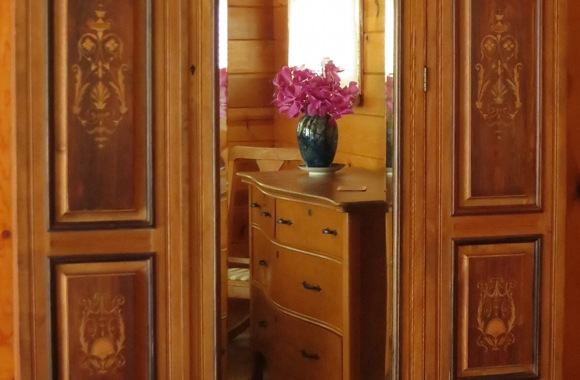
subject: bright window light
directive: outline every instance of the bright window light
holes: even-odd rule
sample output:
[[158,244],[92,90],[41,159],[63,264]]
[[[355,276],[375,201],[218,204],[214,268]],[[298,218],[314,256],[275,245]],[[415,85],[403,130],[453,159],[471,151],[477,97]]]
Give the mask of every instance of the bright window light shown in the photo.
[[288,0],[289,35],[288,66],[304,66],[317,72],[321,72],[321,63],[324,58],[330,58],[336,65],[344,70],[341,74],[342,85],[346,85],[351,81],[359,82],[360,78],[360,0]]
[[219,0],[218,29],[218,62],[219,68],[227,68],[228,60],[228,33],[227,35],[228,27],[228,4],[227,0]]
[[395,7],[394,0],[386,0],[385,3],[385,72],[386,76],[394,74],[395,55]]

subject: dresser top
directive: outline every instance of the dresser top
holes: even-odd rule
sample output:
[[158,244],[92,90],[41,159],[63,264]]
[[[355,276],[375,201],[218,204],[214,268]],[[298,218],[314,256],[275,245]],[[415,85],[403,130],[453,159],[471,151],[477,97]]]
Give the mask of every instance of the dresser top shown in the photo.
[[257,186],[264,192],[279,197],[283,197],[334,208],[346,212],[365,207],[382,208],[386,211],[390,203],[391,185],[390,176],[386,175],[384,170],[370,170],[358,168],[344,168],[334,173],[313,175],[299,169],[277,171],[273,172],[242,172],[236,174],[242,177],[242,181]]

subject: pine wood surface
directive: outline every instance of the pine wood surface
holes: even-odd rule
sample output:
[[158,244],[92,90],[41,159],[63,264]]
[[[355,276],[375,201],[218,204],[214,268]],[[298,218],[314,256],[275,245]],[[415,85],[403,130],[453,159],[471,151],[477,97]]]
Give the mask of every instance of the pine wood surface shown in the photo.
[[[311,203],[346,211],[360,207],[385,207],[388,200],[389,186],[386,181],[384,173],[380,171],[354,168],[344,168],[331,175],[312,175],[300,169],[289,170],[278,173],[267,172],[263,173],[239,173],[244,182],[259,185],[265,192],[281,196],[285,195],[289,197],[305,200]],[[364,190],[358,190],[364,185]]]

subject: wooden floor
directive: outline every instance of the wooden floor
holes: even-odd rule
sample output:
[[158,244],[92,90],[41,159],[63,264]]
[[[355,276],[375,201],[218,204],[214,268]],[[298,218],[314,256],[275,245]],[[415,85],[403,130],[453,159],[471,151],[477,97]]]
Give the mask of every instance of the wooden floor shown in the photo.
[[249,347],[250,333],[249,335],[249,328],[236,337],[233,341],[229,343],[227,357],[228,355],[228,380],[251,380],[251,363]]
[[228,301],[228,331],[233,332],[235,337],[230,336],[227,353],[228,362],[227,367],[227,380],[251,380],[250,335],[250,331],[249,324],[247,320],[250,306],[248,299],[242,299],[230,298]]

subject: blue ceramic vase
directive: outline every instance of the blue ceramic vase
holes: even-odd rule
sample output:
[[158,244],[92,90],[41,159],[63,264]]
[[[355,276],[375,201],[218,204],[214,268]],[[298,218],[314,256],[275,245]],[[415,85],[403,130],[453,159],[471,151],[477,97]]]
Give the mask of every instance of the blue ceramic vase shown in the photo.
[[303,160],[308,167],[329,167],[333,162],[337,147],[338,141],[338,130],[336,121],[328,116],[316,116],[304,115],[299,121],[297,127],[297,133],[298,147]]

